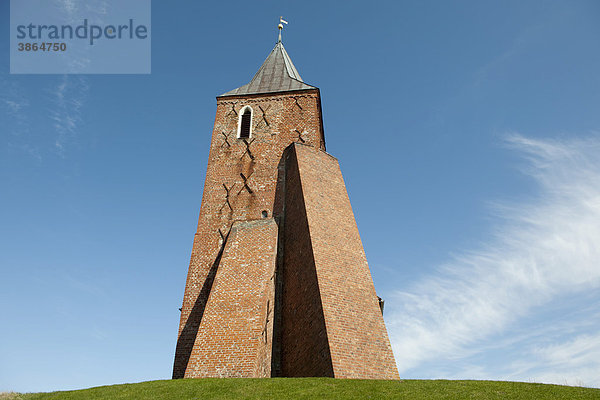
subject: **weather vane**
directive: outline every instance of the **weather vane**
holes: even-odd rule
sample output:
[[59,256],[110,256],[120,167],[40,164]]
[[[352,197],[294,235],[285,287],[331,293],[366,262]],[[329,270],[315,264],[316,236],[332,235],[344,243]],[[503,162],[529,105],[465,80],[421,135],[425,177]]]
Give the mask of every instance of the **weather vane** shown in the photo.
[[282,16],[280,16],[279,25],[278,23],[279,36],[278,41],[281,42],[281,33],[283,28],[283,24],[288,24],[288,22],[284,20]]

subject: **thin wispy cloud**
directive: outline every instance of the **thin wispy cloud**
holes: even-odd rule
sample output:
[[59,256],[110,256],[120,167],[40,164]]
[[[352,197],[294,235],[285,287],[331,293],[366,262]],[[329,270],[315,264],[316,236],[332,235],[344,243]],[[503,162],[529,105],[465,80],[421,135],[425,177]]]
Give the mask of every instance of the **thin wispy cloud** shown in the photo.
[[90,0],[83,2],[72,0],[55,0],[55,6],[65,14],[72,18],[71,22],[76,22],[75,18],[80,18],[84,10],[88,16],[91,12],[93,16],[106,15],[110,6],[109,2],[105,0]]
[[[80,133],[83,122],[83,114],[90,86],[86,77],[82,75],[63,75],[51,79],[49,85],[42,89],[44,96],[39,96],[38,89],[19,85],[18,81],[9,76],[0,80],[0,112],[8,117],[3,132],[7,135],[6,146],[24,152],[39,160],[49,152],[65,158],[69,144],[73,144]],[[85,2],[70,0],[53,0],[54,10],[64,23],[79,24],[85,19],[99,21],[108,11],[108,3],[104,0]],[[69,63],[80,69],[91,60],[84,55],[78,54],[69,59]],[[31,110],[41,107],[47,111],[43,117]]]
[[54,142],[55,149],[61,156],[65,156],[66,147],[67,143],[76,137],[82,121],[82,112],[87,96],[89,88],[86,78],[79,76],[75,76],[63,75],[59,82],[52,88],[50,93],[53,106],[50,111],[50,117],[54,129],[56,133],[56,138]]
[[18,84],[7,79],[0,79],[0,113],[5,117],[2,131],[4,135],[3,142],[10,148],[22,152],[39,161],[42,157],[39,149],[36,143],[32,142],[31,137],[30,119],[28,115],[31,105],[29,101]]
[[60,0],[59,2],[66,11],[71,14],[75,14],[78,8],[78,7],[77,3],[73,0]]
[[12,120],[13,129],[7,131],[12,135],[20,135],[24,133],[29,129],[27,117],[27,113],[30,103],[26,97],[25,97],[17,84],[7,79],[2,79],[0,82],[0,109],[6,116]]
[[[55,0],[56,11],[60,16],[60,20],[73,25],[80,25],[84,20],[88,20],[90,24],[104,25],[104,20],[110,9],[110,5],[108,1],[104,0],[87,0],[84,2],[72,0]],[[70,50],[69,54],[64,55],[68,58],[67,62],[72,71],[85,71],[91,62],[91,56],[92,48],[86,46],[82,47],[76,46]]]
[[[61,80],[52,90],[54,106],[50,114],[57,137],[54,143],[55,148],[61,156],[65,155],[66,146],[68,142],[76,137],[82,123],[82,110],[85,104],[89,88],[88,80],[80,75],[63,75]],[[55,0],[55,4],[62,19],[73,24],[79,24],[86,19],[95,24],[103,24],[110,7],[109,1],[103,0],[94,0],[83,2],[71,0]],[[77,48],[68,61],[75,71],[84,70],[91,61],[89,54],[91,48]]]
[[88,13],[92,13],[96,18],[100,18],[108,14],[109,8],[110,10],[110,5],[108,1],[104,0],[98,0],[94,1],[86,2],[86,8]]
[[[38,96],[34,95],[41,89],[28,90],[20,85],[15,80],[9,79],[0,80],[0,114],[4,116],[4,128],[1,132],[6,146],[19,152],[23,152],[38,160],[42,160],[43,156],[48,152],[57,154],[64,158],[69,143],[73,143],[80,133],[83,120],[83,114],[89,91],[89,85],[86,77],[64,75],[53,79],[57,79],[45,89],[45,96]],[[33,111],[37,107],[43,107],[48,111],[42,114]]]
[[28,101],[20,102],[4,98],[6,99],[2,99],[4,103],[4,104],[8,109],[8,113],[11,115],[15,116],[20,115],[20,114],[24,108],[28,106]]
[[[460,252],[447,263],[405,290],[396,293],[390,301],[395,313],[387,317],[390,333],[401,374],[411,374],[424,368],[451,371],[452,377],[492,377],[499,371],[509,379],[599,386],[600,356],[600,324],[597,313],[588,308],[591,303],[600,304],[600,295],[595,294],[600,287],[600,135],[596,134],[586,138],[534,139],[512,133],[505,139],[508,146],[523,156],[522,170],[537,184],[537,194],[527,200],[492,204],[492,211],[498,219],[490,237],[478,248]],[[483,355],[494,353],[505,364],[494,366]]]
[[539,369],[536,372],[538,380],[577,385],[586,385],[584,384],[598,385],[599,375],[599,370],[598,365],[600,358],[600,332],[593,334],[588,334],[580,335],[570,340],[560,343],[547,346],[541,346],[534,348],[531,354],[533,359],[539,360],[541,365],[531,365],[531,370]]

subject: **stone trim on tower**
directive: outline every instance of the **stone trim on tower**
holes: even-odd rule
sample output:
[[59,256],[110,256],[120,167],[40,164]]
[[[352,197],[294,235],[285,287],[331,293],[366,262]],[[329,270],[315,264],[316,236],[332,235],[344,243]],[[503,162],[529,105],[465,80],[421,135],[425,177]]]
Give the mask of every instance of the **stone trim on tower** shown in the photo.
[[[254,113],[252,108],[247,105],[240,110],[238,118],[237,138],[239,139],[250,138],[252,135],[252,125]],[[249,114],[247,121],[245,115]]]

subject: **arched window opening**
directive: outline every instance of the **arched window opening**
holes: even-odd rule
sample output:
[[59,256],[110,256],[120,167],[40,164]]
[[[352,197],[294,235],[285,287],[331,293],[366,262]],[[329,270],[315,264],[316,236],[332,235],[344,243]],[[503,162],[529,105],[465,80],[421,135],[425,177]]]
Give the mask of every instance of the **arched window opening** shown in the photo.
[[239,133],[238,137],[241,138],[249,138],[251,129],[252,110],[250,107],[246,107],[241,115],[239,129]]

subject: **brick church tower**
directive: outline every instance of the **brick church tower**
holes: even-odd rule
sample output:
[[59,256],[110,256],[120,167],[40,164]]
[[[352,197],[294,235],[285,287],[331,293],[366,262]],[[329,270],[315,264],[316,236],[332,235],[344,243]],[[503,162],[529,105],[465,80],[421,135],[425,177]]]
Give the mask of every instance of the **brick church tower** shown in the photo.
[[326,153],[319,88],[304,83],[281,42],[281,29],[279,40],[252,80],[247,84],[217,97],[217,108],[198,224],[194,239],[182,309],[172,378],[205,377],[297,377],[320,376],[340,378],[399,379],[398,373],[368,265],[337,159]]

